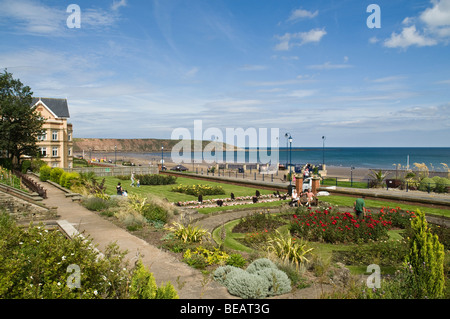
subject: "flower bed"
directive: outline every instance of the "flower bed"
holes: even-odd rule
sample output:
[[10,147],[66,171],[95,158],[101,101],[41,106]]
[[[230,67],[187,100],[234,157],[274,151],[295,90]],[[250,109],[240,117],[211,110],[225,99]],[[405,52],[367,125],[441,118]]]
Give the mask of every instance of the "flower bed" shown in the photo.
[[201,208],[214,207],[218,206],[218,201],[221,201],[221,206],[229,206],[246,205],[256,203],[266,203],[280,200],[280,197],[272,194],[265,195],[260,195],[255,203],[254,198],[256,196],[249,196],[235,197],[234,199],[230,198],[219,198],[204,200],[202,202],[196,201],[198,200],[192,201],[179,202],[173,203],[177,206],[184,207],[197,208],[197,209]]
[[329,207],[321,210],[319,209],[313,210],[309,208],[304,212],[294,215],[290,225],[291,232],[296,235],[310,241],[317,241],[331,243],[342,243],[375,240],[386,239],[388,236],[387,232],[394,227],[401,227],[415,215],[411,212],[404,212],[397,208],[393,209],[383,208],[379,214],[366,213],[365,217],[357,220],[352,213],[346,212],[338,212],[333,210]]

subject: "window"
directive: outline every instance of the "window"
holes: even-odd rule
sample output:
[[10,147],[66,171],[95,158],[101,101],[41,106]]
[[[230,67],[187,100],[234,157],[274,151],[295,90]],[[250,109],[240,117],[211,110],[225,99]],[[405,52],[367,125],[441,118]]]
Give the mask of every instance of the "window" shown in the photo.
[[57,141],[58,139],[58,131],[53,131],[52,134],[52,139],[53,141]]
[[53,157],[57,157],[58,155],[58,147],[53,147],[52,150],[52,155]]
[[47,138],[47,134],[45,131],[43,134],[38,136],[38,140],[41,141],[45,141]]
[[40,147],[40,153],[41,157],[47,157],[47,148],[45,147]]
[[72,156],[72,148],[69,148],[68,151],[68,156]]
[[70,131],[68,134],[68,141],[71,141],[72,139],[72,134]]

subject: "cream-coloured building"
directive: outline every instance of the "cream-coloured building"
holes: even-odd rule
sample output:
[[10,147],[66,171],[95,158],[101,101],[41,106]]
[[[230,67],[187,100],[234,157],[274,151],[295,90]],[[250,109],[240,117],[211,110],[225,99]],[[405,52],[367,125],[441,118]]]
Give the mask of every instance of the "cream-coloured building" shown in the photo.
[[73,131],[72,124],[68,123],[68,119],[70,117],[67,99],[45,98],[33,98],[32,106],[36,108],[34,109],[46,120],[42,127],[45,131],[44,135],[39,136],[37,144],[39,148],[41,157],[50,167],[71,168],[73,167]]

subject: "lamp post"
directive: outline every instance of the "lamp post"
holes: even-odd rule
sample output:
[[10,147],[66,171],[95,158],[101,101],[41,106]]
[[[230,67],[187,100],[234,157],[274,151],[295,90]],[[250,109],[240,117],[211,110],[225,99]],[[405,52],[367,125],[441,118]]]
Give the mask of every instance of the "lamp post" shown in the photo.
[[164,148],[162,145],[161,150],[162,158],[161,162],[162,166],[161,165],[161,170],[164,170],[164,157],[163,152]]
[[289,156],[290,156],[289,163],[289,167],[290,183],[290,187],[292,184],[292,176],[291,172],[292,164],[292,138],[290,134],[288,140],[290,145]]
[[288,153],[287,153],[289,138],[290,134],[288,131],[286,134],[285,132],[286,144],[287,142],[286,147],[286,167],[288,164]]
[[324,136],[322,136],[323,144],[323,164],[322,162],[323,166],[322,169],[325,169],[323,168],[325,163],[324,158],[324,145],[326,137]]

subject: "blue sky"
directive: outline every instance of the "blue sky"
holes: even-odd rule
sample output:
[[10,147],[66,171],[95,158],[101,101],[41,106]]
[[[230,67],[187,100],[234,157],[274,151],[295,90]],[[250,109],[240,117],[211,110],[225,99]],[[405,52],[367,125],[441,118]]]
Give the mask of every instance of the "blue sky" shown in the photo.
[[[33,90],[34,96],[68,98],[75,137],[130,138],[170,138],[173,130],[182,126],[193,132],[194,120],[202,120],[204,129],[211,128],[279,128],[282,146],[285,132],[292,134],[294,146],[321,147],[324,134],[328,146],[450,146],[450,0],[342,1],[242,0],[155,0],[151,1],[123,0],[70,1],[0,0],[0,70],[5,68]],[[66,11],[70,4],[77,4],[81,11],[81,28],[69,28],[66,22],[71,13]],[[367,7],[373,3],[380,7],[381,28],[369,28]]]

